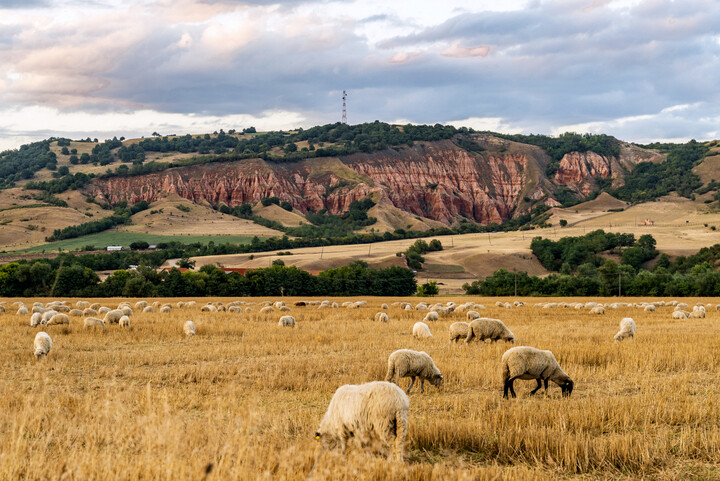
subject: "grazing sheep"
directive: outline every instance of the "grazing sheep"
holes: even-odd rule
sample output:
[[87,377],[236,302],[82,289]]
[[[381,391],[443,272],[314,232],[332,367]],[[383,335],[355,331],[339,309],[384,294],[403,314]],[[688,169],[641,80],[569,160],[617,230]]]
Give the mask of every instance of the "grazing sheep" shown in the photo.
[[76,307],[81,310],[86,308],[90,306],[90,303],[86,301],[77,301],[76,303]]
[[603,306],[597,305],[596,304],[590,311],[590,313],[593,314],[601,315],[605,314],[605,310]]
[[278,301],[274,303],[274,307],[277,309],[279,309],[285,305],[284,301]]
[[143,308],[142,312],[145,313],[154,313],[155,311],[154,307],[152,306],[147,306]]
[[48,320],[45,325],[47,326],[56,325],[70,325],[70,320],[68,315],[64,313],[57,313]]
[[218,312],[218,311],[217,307],[211,304],[207,304],[201,307],[201,312]]
[[133,314],[133,310],[128,306],[124,306],[118,309],[121,310],[125,316],[132,316]]
[[243,310],[244,309],[240,306],[232,306],[228,307],[228,312],[237,313],[241,313]]
[[514,343],[515,341],[515,335],[507,328],[503,322],[497,319],[483,318],[473,320],[469,325],[465,342],[469,343],[475,338],[481,341],[488,339],[494,342],[502,339],[502,340]]
[[33,313],[30,320],[30,326],[32,327],[36,327],[41,324],[41,322],[42,318],[40,313]]
[[675,310],[677,311],[673,311],[672,315],[672,319],[688,319],[688,313],[684,312],[686,311],[679,310]]
[[620,329],[618,333],[614,337],[615,342],[619,342],[629,337],[634,339],[634,335],[636,331],[636,324],[632,318],[623,318],[620,322]]
[[270,313],[274,312],[274,308],[270,306],[265,306],[259,310],[259,314],[270,314]]
[[59,312],[53,309],[46,309],[42,314],[41,320],[41,324],[44,325],[55,315]]
[[96,302],[97,303],[92,303],[89,307],[97,311],[101,306],[101,304]]
[[184,323],[183,330],[187,337],[190,337],[195,335],[196,327],[194,322],[189,320]]
[[124,314],[122,310],[117,309],[107,312],[105,315],[104,320],[106,324],[115,324],[119,323],[120,319]]
[[68,313],[70,312],[70,308],[64,305],[57,305],[52,307],[57,311],[61,313]]
[[139,301],[135,303],[134,307],[138,310],[142,310],[149,305],[147,301]]
[[648,305],[644,307],[644,311],[647,312],[655,312],[656,310],[656,306],[654,305]]
[[338,308],[339,306],[337,302],[333,302],[331,306],[333,308]]
[[377,312],[374,318],[375,321],[387,323],[389,321],[389,317],[386,313],[382,312]]
[[574,383],[571,379],[560,367],[552,352],[548,350],[540,350],[526,345],[509,349],[502,355],[502,366],[504,386],[503,391],[503,397],[508,398],[508,390],[512,397],[517,397],[512,384],[517,379],[530,380],[537,379],[537,386],[529,395],[535,394],[540,389],[543,382],[547,394],[548,381],[552,381],[562,388],[562,396],[569,397],[574,387]]
[[278,326],[283,327],[294,327],[295,325],[295,318],[292,316],[286,315],[284,316],[283,316],[279,319]]
[[418,339],[425,339],[433,337],[427,324],[423,322],[416,322],[413,327],[413,331],[412,332],[414,337]]
[[48,355],[52,347],[52,340],[46,332],[42,331],[36,334],[34,341],[34,354],[37,360],[44,355]]
[[291,308],[287,306],[282,306],[277,309],[282,312],[286,312],[291,311]]
[[361,448],[370,447],[377,450],[377,444],[392,445],[392,457],[397,461],[403,461],[404,444],[408,429],[409,398],[399,387],[389,382],[377,381],[359,385],[344,385],[337,389],[331,400],[327,410],[314,437],[322,442],[323,450],[339,448],[345,453],[351,441]]
[[705,318],[706,316],[706,311],[703,309],[696,309],[698,310],[693,310],[688,316],[688,318]]
[[119,322],[118,322],[120,327],[130,327],[130,320],[129,316],[125,315],[120,318]]
[[496,304],[495,302],[496,307],[505,307],[505,304],[504,303],[500,301],[496,301]]
[[469,329],[469,323],[463,322],[455,322],[449,326],[450,342],[457,342],[460,338],[464,339],[467,337]]
[[167,305],[163,305],[159,310],[160,313],[170,313],[172,310],[172,306],[165,304]]
[[467,322],[470,322],[481,317],[479,313],[471,310],[466,313],[466,318]]
[[19,307],[16,313],[16,315],[27,315],[29,312],[26,306],[25,307],[24,305]]
[[111,311],[111,309],[105,306],[104,306],[97,308],[98,315],[102,315],[106,314]]
[[75,317],[79,317],[83,316],[83,311],[78,309],[71,309],[68,314],[71,316]]
[[105,322],[101,319],[94,317],[88,317],[84,319],[84,327],[87,328],[96,327],[98,326],[103,328],[104,330],[106,327]]
[[427,313],[423,319],[423,321],[429,322],[434,321],[438,321],[439,317],[438,313],[434,311],[431,311]]
[[411,377],[411,382],[406,392],[409,394],[417,376],[421,381],[421,393],[424,393],[424,381],[427,380],[431,385],[438,386],[442,384],[443,377],[431,358],[427,353],[405,349],[401,349],[392,353],[388,359],[388,368],[385,380],[399,385],[399,379],[405,377]]
[[[384,303],[381,305],[381,309],[385,309],[385,310],[389,309],[389,308],[388,304]],[[719,308],[720,306],[720,305],[718,306]]]
[[177,308],[181,309],[185,307],[185,302],[183,301],[178,301],[176,304]]

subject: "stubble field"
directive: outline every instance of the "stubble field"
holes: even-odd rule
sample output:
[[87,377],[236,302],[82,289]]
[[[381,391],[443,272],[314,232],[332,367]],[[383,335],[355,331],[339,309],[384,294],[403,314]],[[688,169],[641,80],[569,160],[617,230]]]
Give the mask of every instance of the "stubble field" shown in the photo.
[[[54,343],[49,356],[36,362],[32,347],[36,329],[29,327],[29,315],[15,316],[14,299],[5,299],[7,312],[0,316],[0,480],[101,480],[114,479],[153,480],[306,479],[321,448],[312,435],[338,386],[384,379],[389,353],[404,347],[429,353],[446,379],[440,389],[427,384],[422,395],[417,382],[410,395],[409,430],[404,464],[355,451],[345,458],[336,453],[322,455],[315,469],[314,479],[720,479],[720,390],[718,368],[720,333],[714,299],[681,299],[691,305],[698,301],[714,303],[705,319],[671,320],[671,306],[650,313],[637,308],[607,309],[607,315],[591,315],[588,310],[533,308],[538,299],[524,299],[529,305],[514,309],[495,308],[495,300],[462,297],[427,300],[484,303],[482,315],[501,319],[516,335],[516,344],[552,350],[562,367],[576,381],[572,397],[561,398],[560,389],[551,382],[548,395],[527,396],[535,381],[516,381],[517,399],[503,401],[499,359],[510,344],[449,344],[447,326],[466,317],[458,312],[429,324],[435,338],[419,342],[411,336],[412,326],[426,313],[389,308],[390,323],[372,321],[381,304],[396,302],[396,298],[370,298],[366,307],[355,309],[323,309],[292,306],[292,312],[259,316],[257,303],[252,313],[200,312],[201,298],[196,308],[132,315],[130,329],[85,330],[80,317],[72,317],[70,326],[45,326]],[[636,339],[617,344],[612,341],[622,317],[634,317],[638,327]],[[276,326],[281,314],[291,314],[298,320],[295,329]],[[186,319],[197,323],[197,336],[186,339],[181,328]],[[102,304],[112,308],[125,299],[98,299]],[[20,299],[28,305],[45,299]]]

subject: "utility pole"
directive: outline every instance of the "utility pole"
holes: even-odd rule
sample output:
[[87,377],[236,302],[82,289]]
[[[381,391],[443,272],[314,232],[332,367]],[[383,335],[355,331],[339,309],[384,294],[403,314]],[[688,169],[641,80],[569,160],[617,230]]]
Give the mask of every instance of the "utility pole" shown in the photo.
[[370,256],[371,248],[372,244],[369,244],[368,249],[368,257]]
[[346,104],[347,94],[345,90],[343,90],[342,99],[342,124],[347,124],[347,119]]
[[323,256],[324,246],[321,246],[320,260],[321,259],[322,261]]
[[489,245],[492,245],[491,241],[491,237],[489,232],[488,235]]

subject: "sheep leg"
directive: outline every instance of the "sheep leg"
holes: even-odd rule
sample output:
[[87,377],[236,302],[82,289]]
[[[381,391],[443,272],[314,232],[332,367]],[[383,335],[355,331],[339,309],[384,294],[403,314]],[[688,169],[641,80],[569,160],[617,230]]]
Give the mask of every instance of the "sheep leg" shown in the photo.
[[394,457],[396,461],[401,462],[403,461],[403,455],[405,439],[407,434],[408,426],[406,420],[402,415],[402,413],[398,413],[396,416],[395,425],[395,436]]
[[511,396],[511,397],[515,398],[516,394],[513,387],[513,383],[515,379],[516,378],[511,378],[506,380],[505,379],[504,388],[504,393],[503,398],[507,399],[508,397],[508,392],[510,392]]
[[409,394],[412,387],[413,387],[415,380],[415,376],[411,377],[411,381],[410,385],[407,390],[406,393]]
[[421,379],[421,393],[424,393],[424,379]]
[[542,380],[538,378],[537,381],[537,387],[533,390],[530,393],[531,396],[535,394],[542,386]]
[[544,379],[544,387],[545,393],[547,396],[548,385],[549,379],[545,378],[547,379]]

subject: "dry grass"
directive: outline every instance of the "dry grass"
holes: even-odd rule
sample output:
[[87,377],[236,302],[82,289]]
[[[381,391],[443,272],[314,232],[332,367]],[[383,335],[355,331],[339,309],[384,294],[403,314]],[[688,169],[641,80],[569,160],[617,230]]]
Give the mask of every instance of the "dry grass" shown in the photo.
[[[49,357],[38,362],[31,356],[35,330],[29,327],[28,316],[0,315],[0,479],[137,479],[148,480],[305,479],[320,448],[312,436],[337,386],[384,378],[387,356],[398,347],[428,351],[445,376],[445,386],[412,393],[406,462],[401,464],[356,452],[344,459],[338,454],[323,456],[316,469],[316,479],[634,479],[719,479],[720,409],[717,369],[720,347],[715,310],[705,319],[670,321],[670,307],[649,314],[637,309],[608,310],[608,316],[591,316],[587,310],[522,308],[507,310],[494,307],[494,299],[479,300],[489,308],[483,314],[503,319],[517,336],[518,344],[550,349],[577,384],[571,399],[563,399],[554,384],[547,396],[527,397],[535,382],[516,382],[517,400],[502,400],[498,366],[506,344],[449,345],[446,328],[464,316],[456,313],[429,326],[436,337],[423,343],[410,336],[412,324],[424,314],[391,308],[389,324],[376,324],[371,320],[381,303],[395,299],[369,299],[369,307],[355,310],[292,307],[299,326],[294,329],[276,327],[280,312],[262,319],[256,313],[201,313],[199,309],[176,309],[170,314],[134,314],[129,331],[112,326],[105,332],[83,330],[81,318],[73,318],[70,327],[46,327],[55,342]],[[631,315],[639,325],[636,340],[617,344],[611,342],[620,318]],[[181,325],[189,318],[197,323],[197,336],[185,339]],[[105,299],[104,305],[115,306],[119,299]]]

